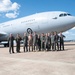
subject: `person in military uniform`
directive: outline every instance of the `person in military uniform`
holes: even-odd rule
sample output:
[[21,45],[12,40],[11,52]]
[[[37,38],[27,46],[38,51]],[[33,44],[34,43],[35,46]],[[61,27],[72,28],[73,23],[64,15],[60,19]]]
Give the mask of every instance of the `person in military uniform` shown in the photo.
[[48,33],[46,33],[45,40],[45,48],[47,52],[48,50],[48,45],[49,47],[48,40],[49,40]]
[[14,53],[14,38],[12,34],[11,33],[8,39],[9,43],[9,52],[11,55],[11,50],[12,48],[12,53]]
[[45,36],[43,32],[41,35],[41,50],[45,50]]
[[19,34],[17,34],[16,41],[16,52],[19,53],[20,53],[20,44],[21,38]]
[[54,32],[51,32],[51,47],[53,51],[54,49]]
[[57,33],[58,32],[54,32],[54,41],[55,51],[56,49],[56,44],[57,46],[57,50],[59,50],[59,44],[58,43],[59,37]]
[[[33,45],[34,51],[37,50],[37,38],[38,36],[35,31],[33,34]],[[36,48],[36,49],[35,50],[35,48]]]
[[61,31],[59,36],[60,40],[60,51],[62,46],[63,51],[64,49],[64,39],[65,37],[62,33]]
[[[28,37],[26,33],[24,33],[23,41],[24,47],[23,45],[24,51],[25,52],[29,51],[28,50]],[[26,47],[26,51],[25,49]]]

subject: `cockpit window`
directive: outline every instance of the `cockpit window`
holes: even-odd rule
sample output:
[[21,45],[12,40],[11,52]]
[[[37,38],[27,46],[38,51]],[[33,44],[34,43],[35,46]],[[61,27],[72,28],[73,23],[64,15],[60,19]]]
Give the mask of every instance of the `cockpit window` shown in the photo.
[[64,14],[60,14],[59,17],[62,17],[63,15]]
[[68,15],[64,13],[64,16],[66,16]]
[[72,15],[67,13],[63,13],[59,15],[59,17],[70,16]]
[[66,14],[70,16],[72,15],[70,14]]

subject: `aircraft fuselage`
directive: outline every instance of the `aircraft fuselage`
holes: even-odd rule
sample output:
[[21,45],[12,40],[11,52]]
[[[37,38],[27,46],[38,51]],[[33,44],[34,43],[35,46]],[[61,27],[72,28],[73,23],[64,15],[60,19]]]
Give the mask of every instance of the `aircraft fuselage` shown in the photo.
[[70,15],[69,14],[65,12],[56,11],[54,12],[46,12],[34,14],[29,16],[14,20],[6,22],[0,24],[0,39],[1,41],[6,40],[7,40],[8,37],[11,32],[16,38],[16,34],[18,33],[22,36],[20,37],[23,37],[23,33],[26,32],[32,32],[36,31],[38,33],[45,33],[54,31],[61,32],[62,30],[62,32],[67,30],[75,26],[75,17]]

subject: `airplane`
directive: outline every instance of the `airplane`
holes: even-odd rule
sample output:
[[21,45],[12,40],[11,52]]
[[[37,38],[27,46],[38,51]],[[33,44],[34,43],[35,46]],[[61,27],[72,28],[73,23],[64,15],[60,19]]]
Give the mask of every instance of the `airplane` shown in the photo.
[[[45,12],[37,13],[32,15],[17,19],[5,22],[0,24],[0,42],[5,41],[7,41],[7,37],[8,38],[10,33],[12,33],[15,38],[16,36],[17,32],[18,33],[22,36],[20,37],[23,37],[23,33],[25,32],[29,33],[33,33],[35,31],[38,33],[45,33],[55,31],[59,32],[58,33],[62,31],[63,32],[75,26],[75,17],[68,13],[69,12],[57,11],[47,11],[49,12]],[[5,47],[8,46],[8,43],[5,43],[4,45]]]

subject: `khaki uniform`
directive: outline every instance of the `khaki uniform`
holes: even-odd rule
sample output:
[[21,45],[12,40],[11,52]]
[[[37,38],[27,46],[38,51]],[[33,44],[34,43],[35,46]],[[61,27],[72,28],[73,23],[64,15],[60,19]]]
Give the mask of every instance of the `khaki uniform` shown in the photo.
[[16,52],[18,52],[19,54],[20,50],[20,45],[21,37],[16,37]]
[[51,35],[51,45],[53,51],[54,49],[54,35]]
[[14,45],[14,37],[12,36],[8,38],[9,44],[9,53],[11,53],[11,49],[12,49],[12,53],[14,53],[14,47],[13,49]]
[[32,52],[33,50],[33,39],[32,35],[29,35],[28,38],[29,50],[30,53],[30,47],[32,47]]

